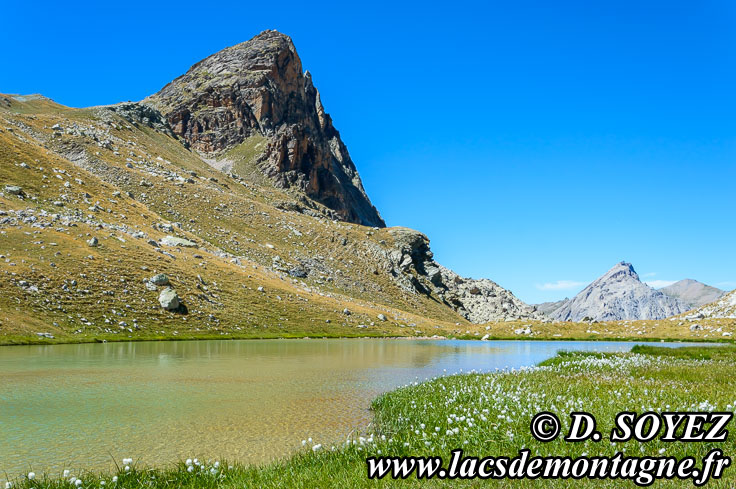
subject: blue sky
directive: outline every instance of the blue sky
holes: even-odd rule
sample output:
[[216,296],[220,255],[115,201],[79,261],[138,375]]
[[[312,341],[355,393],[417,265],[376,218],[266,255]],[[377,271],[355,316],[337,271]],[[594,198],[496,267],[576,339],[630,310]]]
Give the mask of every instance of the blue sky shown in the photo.
[[272,27],[291,35],[356,163],[368,193],[389,225],[405,225],[427,233],[438,260],[465,275],[491,278],[530,303],[569,297],[620,260],[631,261],[644,280],[663,281],[693,278],[728,289],[736,287],[736,12],[731,1],[669,2],[486,2],[418,3],[218,2],[76,2],[11,2],[3,3],[1,93],[41,93],[71,107],[138,100],[154,92],[202,58]]

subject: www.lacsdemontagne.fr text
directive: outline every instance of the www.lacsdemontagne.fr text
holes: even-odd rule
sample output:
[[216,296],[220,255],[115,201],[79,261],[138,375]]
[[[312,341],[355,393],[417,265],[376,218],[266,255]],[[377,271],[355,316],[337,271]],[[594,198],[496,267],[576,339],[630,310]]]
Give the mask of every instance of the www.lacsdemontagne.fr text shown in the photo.
[[450,463],[445,467],[442,457],[370,457],[366,460],[369,479],[380,479],[388,477],[395,479],[405,479],[413,476],[422,479],[568,479],[572,480],[595,479],[629,480],[640,486],[649,486],[657,480],[668,479],[690,480],[695,486],[702,486],[712,479],[720,479],[725,469],[731,462],[730,457],[726,457],[720,449],[713,449],[702,459],[699,470],[695,457],[638,457],[626,456],[619,452],[610,457],[599,456],[591,457],[532,457],[528,449],[520,450],[516,457],[464,457],[462,449],[451,450]]

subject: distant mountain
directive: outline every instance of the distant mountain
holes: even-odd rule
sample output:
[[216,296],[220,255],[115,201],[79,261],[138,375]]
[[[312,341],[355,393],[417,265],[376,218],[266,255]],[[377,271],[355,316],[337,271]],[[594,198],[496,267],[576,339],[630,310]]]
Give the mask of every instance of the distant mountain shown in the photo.
[[689,309],[685,303],[656,290],[641,282],[631,263],[620,262],[599,278],[589,285],[569,302],[550,314],[553,319],[563,321],[581,321],[587,318],[602,321],[615,320],[660,319],[679,314]]
[[684,279],[666,287],[660,288],[659,290],[669,296],[680,300],[686,304],[692,309],[714,302],[724,296],[726,292],[722,290],[691,279]]
[[553,313],[559,309],[567,304],[571,300],[568,298],[558,301],[550,302],[546,302],[534,305],[539,312],[546,315],[551,317]]

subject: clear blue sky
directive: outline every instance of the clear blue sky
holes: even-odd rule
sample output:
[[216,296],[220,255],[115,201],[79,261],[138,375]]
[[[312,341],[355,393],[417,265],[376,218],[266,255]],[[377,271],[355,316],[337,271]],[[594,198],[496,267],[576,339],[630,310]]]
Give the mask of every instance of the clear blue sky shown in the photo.
[[0,76],[0,93],[41,93],[71,107],[140,99],[154,92],[202,58],[272,27],[291,35],[361,173],[367,191],[389,225],[405,225],[427,233],[438,260],[465,275],[491,278],[529,303],[568,297],[620,260],[631,261],[645,280],[671,281],[690,277],[724,288],[736,287],[736,3],[730,1],[502,2],[384,3],[254,2],[4,2],[0,43],[4,46]]

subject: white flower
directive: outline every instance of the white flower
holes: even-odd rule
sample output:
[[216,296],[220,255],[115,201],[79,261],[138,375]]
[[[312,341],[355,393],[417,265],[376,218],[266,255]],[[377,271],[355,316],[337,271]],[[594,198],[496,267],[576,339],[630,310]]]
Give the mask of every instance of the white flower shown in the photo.
[[193,462],[195,465],[199,465],[199,462],[197,458],[196,457],[193,461]]
[[214,474],[218,473],[217,472],[216,468],[212,467],[210,470],[210,473],[214,475]]
[[188,459],[187,459],[185,463],[187,466],[191,466],[192,464],[192,459],[190,458]]
[[113,476],[112,478],[112,482],[115,483],[118,481],[118,476]]
[[34,480],[35,478],[35,473],[33,472],[29,472],[27,476],[28,479],[30,480]]
[[68,470],[64,470],[63,473],[63,477],[66,478],[70,476],[70,471]]
[[221,467],[220,466],[220,462],[218,461],[217,461],[214,463],[214,467],[217,468]]
[[133,461],[133,459],[131,458],[124,458],[123,460],[123,464],[126,465],[131,465]]
[[126,465],[124,468],[125,471],[128,472],[130,471],[130,466]]
[[77,479],[75,482],[75,486],[79,487],[80,486],[82,485],[82,481],[81,479]]
[[10,482],[6,482],[5,485],[5,489],[11,489],[12,487],[12,483]]
[[312,450],[315,452],[319,451],[322,447],[322,445],[321,444],[317,444],[312,447]]
[[187,472],[191,473],[192,471],[193,473],[194,467],[191,465],[189,465],[187,468]]
[[101,480],[100,483],[101,487],[102,486],[106,485],[106,481],[105,480]]

